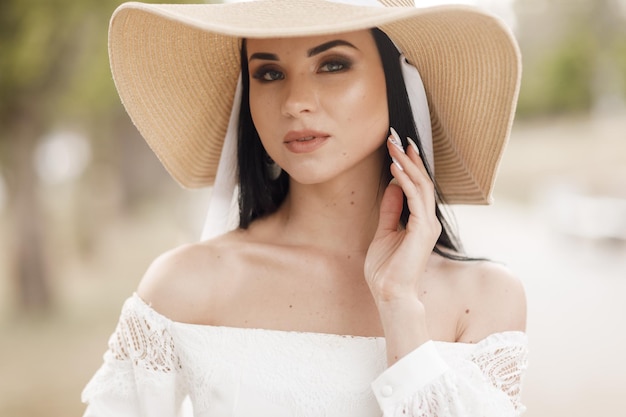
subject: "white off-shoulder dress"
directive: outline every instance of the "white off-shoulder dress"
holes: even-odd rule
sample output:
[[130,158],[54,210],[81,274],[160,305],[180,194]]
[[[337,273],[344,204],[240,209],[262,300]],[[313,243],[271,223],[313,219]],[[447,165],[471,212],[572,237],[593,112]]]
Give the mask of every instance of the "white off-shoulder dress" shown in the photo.
[[521,381],[527,364],[527,336],[521,332],[506,332],[494,334],[475,344],[429,341],[390,367],[386,365],[385,339],[381,337],[359,337],[328,334],[199,325],[175,322],[161,315],[135,294],[125,302],[118,325],[110,340],[103,364],[84,389],[81,397],[87,405],[84,417],[190,417],[288,417],[378,417],[382,416],[415,417],[504,417],[521,415],[525,409],[520,400]]

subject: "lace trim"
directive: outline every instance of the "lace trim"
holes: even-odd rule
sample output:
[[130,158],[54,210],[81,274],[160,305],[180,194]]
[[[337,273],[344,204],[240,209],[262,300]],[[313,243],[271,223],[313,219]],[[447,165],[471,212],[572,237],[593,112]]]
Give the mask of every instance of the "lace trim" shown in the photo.
[[527,367],[528,353],[526,335],[520,332],[507,332],[490,336],[477,345],[477,350],[467,358],[454,362],[451,370],[443,374],[423,390],[397,406],[392,415],[397,416],[426,417],[463,416],[467,415],[496,416],[500,417],[521,415],[526,409],[521,400],[521,389],[523,376]]
[[132,296],[124,304],[116,329],[109,339],[107,351],[104,356],[104,364],[94,375],[82,392],[82,402],[88,402],[93,398],[108,395],[130,401],[136,397],[138,389],[149,386],[169,389],[178,396],[183,394],[185,390],[181,383],[176,383],[182,369],[181,361],[176,352],[173,338],[169,330],[170,322],[157,315],[149,306]]
[[521,392],[522,378],[526,370],[528,359],[527,360],[528,352],[526,346],[520,345],[508,345],[492,351],[482,351],[473,357],[472,361],[479,367],[481,371],[492,384],[501,391],[508,395],[516,410],[522,410],[524,407],[521,402]]
[[124,307],[116,330],[109,340],[109,351],[115,360],[130,360],[136,366],[152,371],[168,373],[182,368],[180,360],[176,353],[174,341],[168,329],[168,324],[159,317],[153,317],[150,313],[152,309],[144,309],[140,312],[134,297],[127,301]]

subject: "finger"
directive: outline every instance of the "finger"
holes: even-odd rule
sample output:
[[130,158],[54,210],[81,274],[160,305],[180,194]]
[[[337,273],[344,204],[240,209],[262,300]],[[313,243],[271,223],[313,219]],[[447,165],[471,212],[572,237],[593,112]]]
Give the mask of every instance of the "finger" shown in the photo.
[[379,222],[376,235],[386,234],[397,231],[403,206],[403,189],[397,184],[392,181],[386,189],[383,195],[380,207]]
[[393,160],[401,166],[402,170],[406,172],[413,182],[420,187],[429,186],[433,183],[430,177],[419,154],[412,145],[408,146],[407,153],[392,142],[393,137],[390,137],[388,144],[389,153]]
[[[408,156],[390,141],[388,143],[388,148],[390,155],[394,161],[394,164],[400,164],[400,171],[407,175],[414,187],[418,189],[424,196],[432,195],[434,199],[434,185],[427,172],[420,157],[410,145],[408,151]],[[403,185],[403,188],[407,194],[411,191]],[[400,179],[400,176],[394,175],[396,178]]]
[[390,149],[389,153],[394,164],[401,170],[403,170],[403,167],[394,156],[393,154],[399,152],[405,155],[405,150],[402,144],[401,140],[399,136],[393,127],[390,127],[390,135],[388,136],[388,140],[387,145],[394,145],[394,153]]
[[421,156],[420,152],[416,143],[409,137],[406,138],[409,144],[409,150],[407,154],[411,160],[415,162],[416,166],[422,171],[422,173],[430,178],[430,174],[429,174],[425,164],[424,160]]
[[420,189],[418,189],[408,176],[405,171],[400,170],[396,165],[392,164],[390,168],[392,174],[406,196],[408,208],[410,214],[406,226],[407,232],[420,231],[427,234],[432,230],[432,236],[436,238],[441,234],[441,224],[436,213],[436,201],[433,193],[425,195]]
[[[405,150],[400,137],[393,127],[390,127],[390,134],[388,138],[391,143],[396,146],[397,149],[403,153],[407,153]],[[410,158],[413,157],[413,162],[418,163],[420,162],[416,159],[415,160],[415,155],[419,156],[419,150],[415,142],[411,138],[407,137],[407,141],[411,150],[411,148],[416,152],[409,152],[408,154]],[[397,163],[396,159],[392,157],[393,161]],[[402,169],[402,165],[398,164],[401,169]]]
[[[410,212],[415,216],[427,219],[435,215],[435,205],[434,186],[425,170],[421,171],[417,168],[415,163],[406,155],[400,152],[395,146],[391,145],[389,149],[390,154],[403,166],[402,170],[395,164],[391,164],[391,173],[398,182],[407,198],[407,202]],[[411,148],[408,153],[414,152]]]
[[390,168],[392,174],[406,197],[410,212],[413,214],[429,213],[427,208],[428,202],[423,199],[423,194],[406,172],[405,170],[400,170],[396,164],[392,164]]

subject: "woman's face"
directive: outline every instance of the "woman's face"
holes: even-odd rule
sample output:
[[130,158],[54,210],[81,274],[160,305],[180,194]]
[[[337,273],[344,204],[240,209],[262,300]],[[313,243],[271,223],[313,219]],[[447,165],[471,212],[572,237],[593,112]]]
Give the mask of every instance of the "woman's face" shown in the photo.
[[373,36],[369,30],[343,34],[281,39],[248,39],[247,46],[250,80],[250,108],[253,121],[265,148],[272,159],[300,183],[311,184],[327,181],[345,172],[360,168],[364,170],[381,169],[382,160],[381,145],[386,139],[389,126],[385,78],[380,57]]

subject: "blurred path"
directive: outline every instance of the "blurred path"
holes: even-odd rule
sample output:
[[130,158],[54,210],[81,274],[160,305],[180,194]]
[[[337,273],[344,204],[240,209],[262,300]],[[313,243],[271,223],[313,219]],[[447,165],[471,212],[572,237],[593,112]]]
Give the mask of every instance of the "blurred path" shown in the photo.
[[528,408],[527,417],[565,416],[570,417],[582,417],[620,414],[626,389],[626,361],[624,352],[626,344],[626,304],[623,299],[626,292],[626,243],[607,243],[572,240],[556,234],[540,215],[534,210],[499,201],[494,207],[463,207],[455,211],[468,251],[480,255],[485,254],[508,265],[524,281],[528,299],[528,332],[531,347],[530,366],[524,385],[524,400]]
[[[470,253],[486,256],[507,264],[524,281],[528,299],[528,332],[531,346],[530,367],[524,386],[524,400],[528,408],[527,417],[579,417],[624,415],[623,402],[626,392],[626,241],[592,239],[568,234],[555,216],[567,215],[569,206],[563,203],[562,213],[552,210],[554,192],[562,186],[596,195],[607,195],[626,198],[626,116],[606,119],[539,125],[515,131],[504,159],[496,190],[496,203],[489,207],[456,206],[455,212],[463,241]],[[626,225],[626,212],[615,220],[616,226]]]

